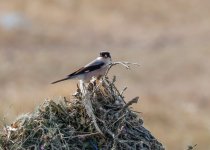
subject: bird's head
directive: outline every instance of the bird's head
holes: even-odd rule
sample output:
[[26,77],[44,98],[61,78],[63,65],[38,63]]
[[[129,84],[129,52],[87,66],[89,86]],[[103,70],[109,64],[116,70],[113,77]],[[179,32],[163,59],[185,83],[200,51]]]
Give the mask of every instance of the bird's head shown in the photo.
[[102,57],[106,59],[108,58],[111,59],[111,56],[109,52],[103,51],[101,52],[100,53],[100,57]]

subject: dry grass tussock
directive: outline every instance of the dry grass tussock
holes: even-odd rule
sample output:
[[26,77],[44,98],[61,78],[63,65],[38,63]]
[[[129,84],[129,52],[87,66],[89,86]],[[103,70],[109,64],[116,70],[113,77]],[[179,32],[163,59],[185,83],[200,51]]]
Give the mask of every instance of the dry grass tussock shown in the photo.
[[127,149],[132,150],[136,149],[153,150],[165,150],[162,145],[148,130],[143,127],[143,120],[133,111],[128,107],[138,101],[138,96],[127,103],[125,103],[123,95],[124,90],[120,93],[115,86],[115,78],[111,81],[107,78],[97,84],[94,82],[89,84],[85,90],[78,87],[77,91],[71,101],[65,98],[61,101],[47,100],[32,113],[21,116],[9,126],[5,127],[0,136],[0,149],[76,149],[93,149],[97,150],[100,149],[104,150],[117,149]]

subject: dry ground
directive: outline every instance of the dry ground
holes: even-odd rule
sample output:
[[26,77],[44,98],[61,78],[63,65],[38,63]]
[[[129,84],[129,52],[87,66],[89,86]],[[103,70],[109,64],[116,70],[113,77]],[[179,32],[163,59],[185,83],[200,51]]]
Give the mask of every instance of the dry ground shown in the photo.
[[86,0],[35,0],[37,1],[19,0],[15,1],[9,0],[0,0],[0,6],[0,118],[1,122],[9,123],[20,114],[30,111],[39,104],[43,102],[45,98],[64,96],[70,96],[76,88],[76,81],[70,81],[55,85],[50,85],[49,83],[64,76],[97,56],[100,50],[110,50],[113,56],[113,60],[124,60],[141,63],[141,67],[128,71],[125,70],[121,67],[116,67],[111,71],[110,76],[114,74],[118,76],[118,85],[122,90],[125,85],[129,87],[126,94],[128,100],[135,96],[140,96],[141,100],[135,109],[142,112],[145,121],[145,125],[169,150],[185,149],[190,144],[198,144],[197,149],[204,150],[210,149],[210,120],[209,115],[210,111],[210,86],[209,82],[210,70],[210,16],[209,12],[210,8],[210,1],[205,0],[201,1],[197,0],[186,1],[180,0],[162,0],[152,1],[134,0],[130,1],[122,0],[110,1]]

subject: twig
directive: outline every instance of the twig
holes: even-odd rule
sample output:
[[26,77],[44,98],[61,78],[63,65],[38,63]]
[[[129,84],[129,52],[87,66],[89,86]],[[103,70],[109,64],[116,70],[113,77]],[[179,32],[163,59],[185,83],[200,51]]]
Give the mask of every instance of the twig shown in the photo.
[[141,65],[137,63],[123,62],[113,62],[109,64],[109,68],[107,70],[105,74],[105,78],[106,77],[110,69],[114,66],[119,64],[123,66],[127,69],[130,69],[130,66],[128,65],[135,65],[139,66]]
[[120,118],[110,125],[112,126],[122,119],[127,115],[125,114],[124,114],[120,117],[118,117]]
[[120,93],[121,96],[123,96],[123,94],[127,89],[127,87],[125,87]]
[[125,105],[123,107],[119,112],[120,113],[126,109],[128,107],[134,103],[137,103],[139,98],[140,97],[136,97],[131,100]]
[[[121,98],[121,101],[123,101],[126,104],[126,102],[124,100],[123,96],[120,93],[114,84],[112,84],[112,89],[114,88],[114,90],[111,91],[115,91],[116,93],[112,93],[110,92],[113,97],[115,95],[119,96]],[[106,83],[106,85],[111,85],[110,81],[108,79],[104,80],[104,83]],[[110,90],[111,89],[106,87],[107,90]],[[117,94],[116,94],[117,93]]]
[[196,144],[193,146],[189,145],[187,150],[192,150],[198,145]]
[[[97,132],[95,133],[84,134],[73,136],[69,137],[71,138],[83,138],[87,137],[101,134],[100,132]],[[68,137],[63,137],[66,138],[70,138]]]
[[[126,69],[130,69],[130,65],[135,65],[139,66],[141,65],[137,63],[123,62],[113,62],[111,63],[110,63],[108,68],[104,76],[104,77],[103,79],[102,77],[102,82],[97,85],[98,86],[94,89],[96,90],[93,90],[93,93],[97,90],[103,81],[104,79],[105,78],[106,78],[109,71],[113,66],[120,64],[126,68]],[[114,76],[113,80],[113,84],[116,80],[116,76]]]
[[130,110],[133,112],[140,114],[141,114],[143,113],[135,110]]

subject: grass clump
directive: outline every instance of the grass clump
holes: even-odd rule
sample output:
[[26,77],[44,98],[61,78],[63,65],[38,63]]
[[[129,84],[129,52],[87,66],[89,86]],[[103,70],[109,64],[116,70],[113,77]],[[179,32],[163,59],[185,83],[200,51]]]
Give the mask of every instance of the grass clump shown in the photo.
[[164,150],[162,145],[148,130],[143,127],[143,121],[136,113],[129,109],[129,106],[138,101],[138,96],[127,103],[125,103],[122,93],[118,91],[114,84],[116,78],[112,81],[105,79],[99,84],[90,83],[84,93],[79,87],[77,92],[71,100],[64,99],[64,100],[56,102],[52,100],[48,100],[32,113],[21,116],[9,126],[5,127],[0,136],[0,148],[7,150],[13,149],[15,150],[22,149],[47,150],[45,149],[74,150],[86,149],[95,150],[128,150]]

